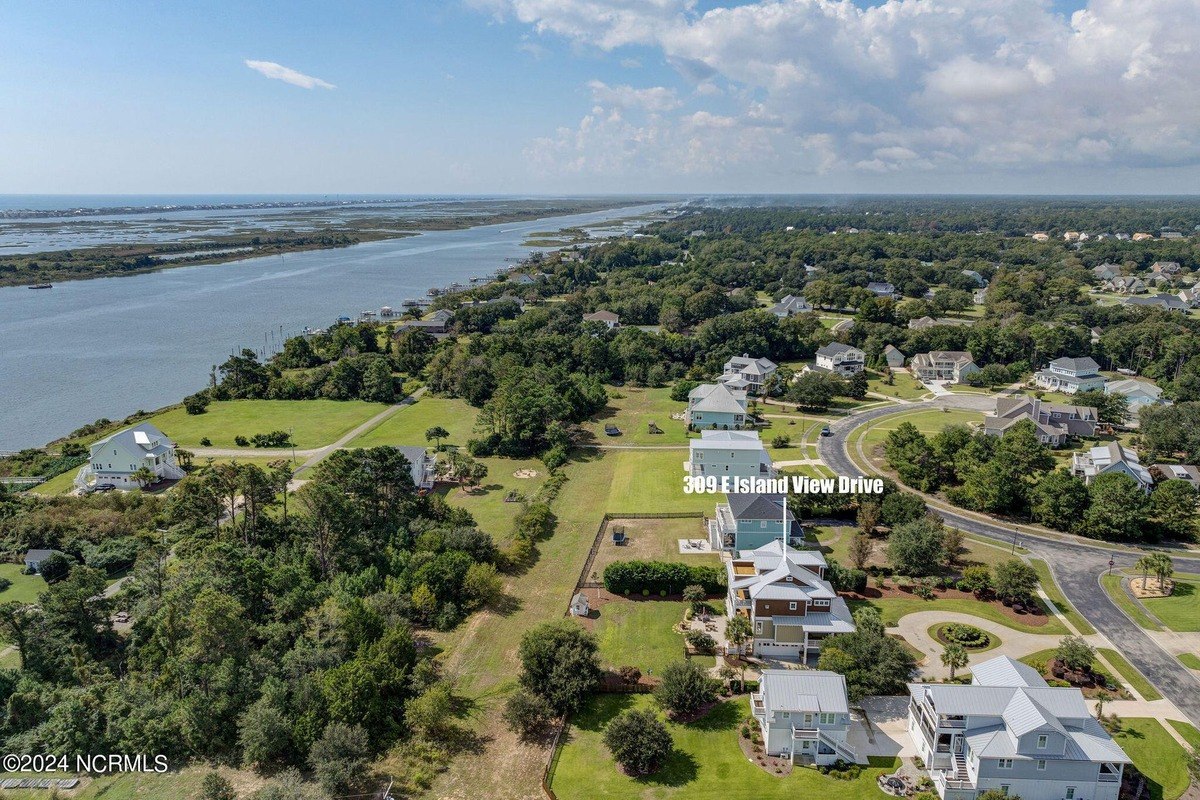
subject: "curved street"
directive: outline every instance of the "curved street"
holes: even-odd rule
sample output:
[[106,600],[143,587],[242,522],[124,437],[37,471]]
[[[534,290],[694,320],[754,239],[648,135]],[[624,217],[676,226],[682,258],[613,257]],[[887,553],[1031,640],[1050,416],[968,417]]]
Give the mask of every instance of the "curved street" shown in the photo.
[[[1134,550],[1113,550],[1089,543],[1086,539],[1067,535],[1057,538],[1040,535],[968,512],[931,504],[930,508],[950,524],[974,534],[1007,543],[1017,540],[1034,555],[1047,563],[1068,601],[1140,671],[1196,725],[1200,727],[1200,679],[1156,643],[1111,600],[1099,583],[1100,576],[1109,569],[1110,558],[1116,568],[1131,566],[1140,555]],[[830,425],[833,435],[819,439],[818,452],[821,460],[838,475],[859,476],[864,474],[848,453],[849,439],[857,429],[882,417],[922,409],[946,407],[984,410],[983,405],[993,403],[994,399],[983,395],[951,394],[932,400],[904,405],[871,409],[847,417]],[[1200,573],[1200,557],[1182,557],[1172,554],[1177,571]]]

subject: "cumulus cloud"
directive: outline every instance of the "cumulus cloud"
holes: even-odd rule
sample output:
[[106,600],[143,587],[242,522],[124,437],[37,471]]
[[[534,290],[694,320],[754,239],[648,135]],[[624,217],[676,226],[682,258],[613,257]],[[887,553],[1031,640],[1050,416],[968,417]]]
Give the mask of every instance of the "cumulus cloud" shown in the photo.
[[286,83],[306,89],[320,88],[329,90],[336,89],[334,85],[318,78],[304,74],[275,62],[246,59],[244,62],[246,66],[268,78],[280,80]]
[[531,147],[543,169],[555,169],[554,153],[564,157],[558,168],[569,172],[620,169],[633,175],[650,164],[720,170],[753,156],[795,172],[859,171],[868,173],[942,170],[959,174],[995,169],[1039,171],[1049,165],[1163,166],[1200,164],[1200,105],[1193,100],[1200,77],[1200,20],[1194,0],[1093,0],[1069,17],[1054,11],[1049,0],[889,0],[864,8],[849,0],[762,0],[699,11],[691,0],[477,0],[505,18],[604,52],[631,46],[656,48],[691,90],[685,103],[669,88],[636,89],[591,83],[593,107],[576,127],[560,130]]

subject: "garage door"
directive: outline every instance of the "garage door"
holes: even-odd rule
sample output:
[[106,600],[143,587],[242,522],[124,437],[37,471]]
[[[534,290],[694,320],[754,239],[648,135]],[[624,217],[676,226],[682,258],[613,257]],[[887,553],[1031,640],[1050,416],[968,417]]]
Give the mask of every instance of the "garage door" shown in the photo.
[[800,660],[801,644],[755,644],[754,650],[757,655],[766,658],[775,658],[796,660]]

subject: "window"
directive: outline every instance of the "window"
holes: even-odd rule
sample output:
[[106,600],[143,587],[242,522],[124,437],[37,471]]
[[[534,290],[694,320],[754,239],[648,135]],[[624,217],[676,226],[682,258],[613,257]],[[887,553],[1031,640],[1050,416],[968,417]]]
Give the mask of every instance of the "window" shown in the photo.
[[789,610],[795,611],[797,607],[797,603],[795,602],[789,602]]
[[1047,763],[1045,759],[1039,759],[1037,762],[1037,770],[1042,771],[1046,770],[1046,763]]
[[783,719],[788,719],[790,716],[790,712],[784,711],[783,711],[781,715]]
[[1076,787],[1072,786],[1068,786],[1066,789],[1065,796],[1066,800],[1074,800],[1075,797]]
[[1036,745],[1037,749],[1046,749],[1048,742],[1048,735],[1044,734],[1038,736]]
[[830,603],[830,600],[815,599],[812,601],[813,607],[829,607]]
[[997,760],[997,769],[1011,769],[1013,764],[1013,760],[1009,758],[1003,758]]
[[762,520],[761,522],[760,520],[760,528],[764,528],[764,530],[767,526],[767,522],[766,520]]
[[836,720],[836,715],[832,713],[822,713],[819,715],[821,724],[834,724]]
[[762,633],[763,625],[762,621],[756,621],[755,626],[755,633],[761,635]]
[[1001,784],[1000,789],[1001,793],[1006,796],[1009,794],[1010,785],[1006,784]]

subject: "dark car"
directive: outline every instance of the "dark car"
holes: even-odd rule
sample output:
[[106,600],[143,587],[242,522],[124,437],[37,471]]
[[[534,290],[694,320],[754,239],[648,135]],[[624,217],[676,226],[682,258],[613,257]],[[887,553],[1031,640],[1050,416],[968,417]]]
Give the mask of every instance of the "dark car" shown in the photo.
[[832,436],[833,434],[829,426],[824,426],[821,431],[820,436]]
[[117,489],[116,485],[111,483],[99,483],[92,487],[91,491],[93,492],[106,493]]
[[617,426],[610,424],[605,424],[605,434],[609,436],[617,436],[621,435],[621,431]]

